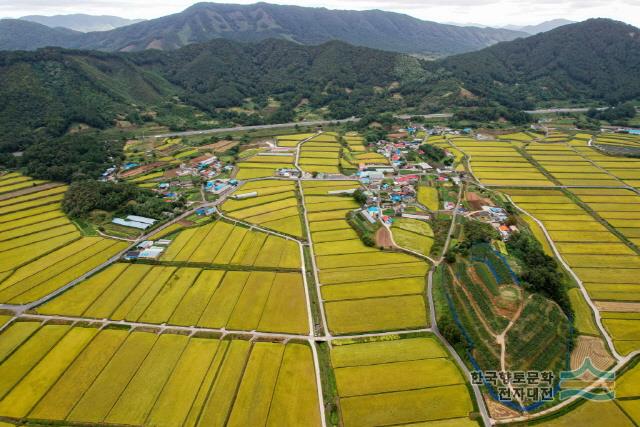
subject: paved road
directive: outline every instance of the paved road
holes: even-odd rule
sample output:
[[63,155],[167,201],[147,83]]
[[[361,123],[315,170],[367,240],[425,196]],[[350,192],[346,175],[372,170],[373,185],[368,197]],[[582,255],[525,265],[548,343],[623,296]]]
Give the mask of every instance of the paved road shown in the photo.
[[[208,129],[166,133],[147,136],[150,138],[162,138],[192,136],[234,132],[285,128],[289,128],[297,126],[319,126],[337,123],[338,124],[360,121],[360,117],[349,117],[351,118],[336,120],[327,120],[305,121],[265,125],[241,126],[226,128],[216,128]],[[586,112],[590,108],[552,108],[548,109],[530,110],[524,112],[534,115],[544,114],[563,113]],[[395,115],[394,117],[405,120],[415,117],[419,117],[427,119],[444,118],[449,118],[453,117],[454,113],[435,113],[431,114],[407,114]],[[597,110],[604,110],[604,108],[600,108]]]
[[297,126],[318,126],[336,123],[343,123],[356,122],[360,120],[360,118],[352,117],[347,119],[335,120],[329,120],[307,121],[293,122],[277,124],[246,126],[240,126],[228,128],[217,128],[202,130],[198,130],[167,133],[154,135],[150,135],[147,137],[156,138],[162,138],[186,136],[191,136],[234,132],[243,131],[264,130],[268,129],[289,128]]
[[[549,109],[527,110],[526,109],[525,113],[534,115],[539,114],[567,113],[586,112],[590,110],[590,108],[551,108]],[[606,109],[604,108],[596,108],[601,111]]]

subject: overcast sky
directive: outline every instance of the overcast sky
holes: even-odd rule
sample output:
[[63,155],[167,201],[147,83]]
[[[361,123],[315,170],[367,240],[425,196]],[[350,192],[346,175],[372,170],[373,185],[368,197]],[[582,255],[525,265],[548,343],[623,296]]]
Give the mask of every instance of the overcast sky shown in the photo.
[[[379,9],[404,13],[423,19],[441,22],[472,23],[496,26],[511,24],[520,25],[536,24],[546,20],[561,18],[579,21],[594,17],[607,17],[627,22],[640,28],[640,0],[436,0],[291,0],[287,1],[273,0],[272,3],[306,6],[319,6],[334,9]],[[196,1],[193,0],[0,0],[0,17],[17,17],[34,14],[47,15],[78,13],[117,15],[128,18],[142,18],[149,19],[181,11]],[[255,0],[230,0],[223,3],[255,4]]]

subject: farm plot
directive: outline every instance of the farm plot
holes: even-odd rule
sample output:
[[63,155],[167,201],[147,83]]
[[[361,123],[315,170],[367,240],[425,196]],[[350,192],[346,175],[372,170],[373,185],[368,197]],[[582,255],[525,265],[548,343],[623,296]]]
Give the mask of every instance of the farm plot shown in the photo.
[[276,139],[276,144],[280,147],[296,147],[302,140],[308,139],[316,135],[312,133],[307,133],[305,134],[295,134],[278,136],[274,139]]
[[87,424],[154,425],[158,426],[259,425],[279,426],[320,425],[320,418],[311,350],[306,344],[261,342],[148,332],[61,325],[39,325],[32,322],[19,322],[1,333],[3,338],[14,335],[16,331],[30,325],[31,333],[17,342],[13,353],[0,359],[1,385],[0,415],[14,419],[44,420],[48,423],[78,422]]
[[[527,194],[511,195],[515,203],[542,221],[563,258],[583,283],[591,299],[595,301],[627,302],[640,301],[639,257],[633,249],[562,192],[533,190],[537,195]],[[626,207],[616,209],[616,206],[633,206],[634,197],[630,197],[620,189],[592,189],[571,189],[573,193],[605,220],[614,221],[613,217],[624,217],[626,213],[633,213]],[[634,338],[633,332],[640,324],[640,320],[630,319],[621,321],[611,321],[608,329],[619,352],[628,352],[640,346],[640,338]],[[613,201],[621,200],[618,204],[602,203],[603,197]],[[634,224],[632,220],[626,220],[626,225]],[[535,199],[539,195],[547,200]],[[576,323],[584,322],[578,318]],[[581,315],[579,309],[575,315]]]
[[228,213],[230,217],[254,224],[296,237],[302,237],[302,225],[298,199],[294,182],[277,180],[265,180],[243,184],[236,192],[236,200],[228,200],[221,206],[222,210]]
[[[576,189],[571,191],[583,202],[599,216],[608,222],[611,226],[615,228],[625,237],[638,246],[640,246],[640,214],[640,197],[636,193],[629,190],[601,189],[589,189],[590,191],[586,193],[580,189]],[[629,258],[627,261],[632,262]]]
[[433,336],[425,336],[403,339],[394,338],[370,342],[334,340],[331,350],[331,360],[335,374],[341,410],[342,422],[345,427],[384,425],[406,425],[437,426],[439,420],[461,426],[471,426],[476,424],[470,420],[469,414],[474,408],[462,375],[447,353]]
[[433,236],[433,231],[427,222],[413,219],[402,218],[394,221],[392,228],[393,237],[396,244],[403,248],[409,249],[415,252],[425,255],[429,254],[434,241]]
[[217,221],[200,227],[190,228],[180,232],[175,238],[161,257],[161,261],[175,263],[201,265],[210,264],[224,266],[229,265],[248,266],[283,269],[299,269],[301,265],[299,246],[295,241],[253,230],[246,227],[222,221]]
[[417,193],[418,191],[417,198],[418,202],[423,206],[432,211],[437,211],[440,207],[438,190],[434,187],[418,186]]
[[603,154],[599,151],[591,147],[585,147],[581,148],[575,148],[584,156],[595,163],[600,168],[601,168],[625,183],[636,188],[640,187],[640,171],[639,173],[640,160],[632,158],[620,157],[615,157]]
[[15,304],[22,304],[34,301],[54,291],[95,268],[126,248],[128,243],[97,237],[83,237],[49,252],[18,267],[14,270],[5,272],[0,283],[0,302]]
[[512,144],[494,141],[490,142],[461,139],[456,139],[454,144],[470,157],[470,166],[476,178],[485,185],[520,186],[553,186],[552,182],[524,157],[520,153]]
[[49,314],[61,314],[78,317],[101,318],[183,326],[196,326],[219,329],[256,330],[297,334],[308,334],[308,322],[304,289],[300,273],[284,273],[268,271],[238,271],[206,270],[189,267],[184,268],[119,263],[111,266],[77,285],[60,296],[37,308],[38,313]]
[[[342,198],[343,202],[328,194],[333,185],[343,185],[344,181],[304,181],[303,186],[305,198],[312,202],[307,204],[308,217],[324,303],[330,331],[337,334],[425,327],[427,320],[427,311],[423,295],[428,265],[417,258],[402,253],[384,252],[364,245],[357,234],[345,220],[347,213],[359,206],[351,200]],[[354,182],[351,187],[360,185]]]
[[587,159],[567,145],[530,144],[526,149],[532,158],[553,176],[561,185],[570,185],[579,186],[583,185],[610,186],[623,186],[622,182],[618,180],[603,170],[595,166]]
[[364,143],[364,138],[356,133],[354,132],[347,132],[343,137],[348,146],[350,151],[356,153],[365,152],[366,150]]
[[275,176],[278,169],[294,169],[294,156],[290,153],[278,153],[274,155],[268,155],[268,153],[259,152],[257,154],[242,160],[237,163],[237,171],[235,178],[239,180],[251,179]]
[[[0,201],[0,273],[7,273],[27,263],[75,241],[81,238],[81,234],[73,224],[65,217],[60,205],[67,187],[63,186],[55,187],[7,198]],[[25,180],[30,178],[19,176],[15,178],[6,178],[5,182],[15,179]]]
[[315,173],[340,174],[339,166],[340,162],[341,146],[338,142],[336,136],[332,134],[321,134],[304,143],[300,148],[299,165],[304,172],[311,173]]
[[4,194],[31,187],[34,187],[46,183],[46,181],[40,180],[36,180],[18,173],[9,173],[4,175],[0,176],[0,194]]

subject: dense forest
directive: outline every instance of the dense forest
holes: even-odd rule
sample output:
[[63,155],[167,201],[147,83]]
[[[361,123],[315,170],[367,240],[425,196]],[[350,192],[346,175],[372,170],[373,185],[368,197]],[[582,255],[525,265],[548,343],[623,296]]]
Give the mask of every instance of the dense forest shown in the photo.
[[[526,124],[530,118],[520,110],[557,103],[599,105],[615,104],[640,97],[640,30],[619,22],[599,19],[562,27],[540,35],[499,44],[481,51],[429,62],[401,54],[354,46],[335,41],[316,46],[307,46],[282,40],[268,40],[257,43],[242,43],[220,39],[171,51],[150,50],[128,53],[111,53],[47,48],[32,52],[0,52],[0,154],[4,164],[13,162],[6,154],[25,150],[30,146],[66,136],[72,126],[79,125],[103,130],[123,123],[139,124],[149,120],[178,131],[199,126],[229,126],[295,121],[300,111],[309,111],[333,119],[393,112],[425,113],[454,109],[456,120],[477,121],[504,119],[516,124]],[[34,154],[26,150],[24,162],[35,164]],[[62,171],[51,174],[68,180],[70,173]],[[601,114],[627,114],[622,108]]]
[[451,57],[442,61],[440,65],[454,75],[456,80],[463,82],[465,88],[477,96],[494,100],[505,106],[521,109],[531,109],[545,101],[570,100],[575,103],[601,102],[614,103],[640,98],[640,29],[626,24],[608,19],[592,19],[581,23],[564,26],[551,31],[526,38],[498,44],[480,51]]

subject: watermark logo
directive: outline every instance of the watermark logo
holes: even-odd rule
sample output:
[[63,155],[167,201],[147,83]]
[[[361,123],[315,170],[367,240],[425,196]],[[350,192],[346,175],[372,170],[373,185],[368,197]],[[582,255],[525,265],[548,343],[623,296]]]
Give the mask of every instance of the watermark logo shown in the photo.
[[494,391],[496,399],[504,403],[515,403],[525,401],[551,401],[554,397],[554,384],[555,376],[553,372],[549,371],[539,371],[532,370],[528,371],[472,371],[472,383],[476,385],[485,385]]
[[[603,371],[595,367],[588,356],[579,368],[571,371],[562,371],[560,374],[560,391],[559,396],[560,400],[565,400],[576,396],[595,401],[603,401],[615,399],[615,380],[616,376],[615,372],[607,371]],[[588,386],[593,385],[593,387]]]

